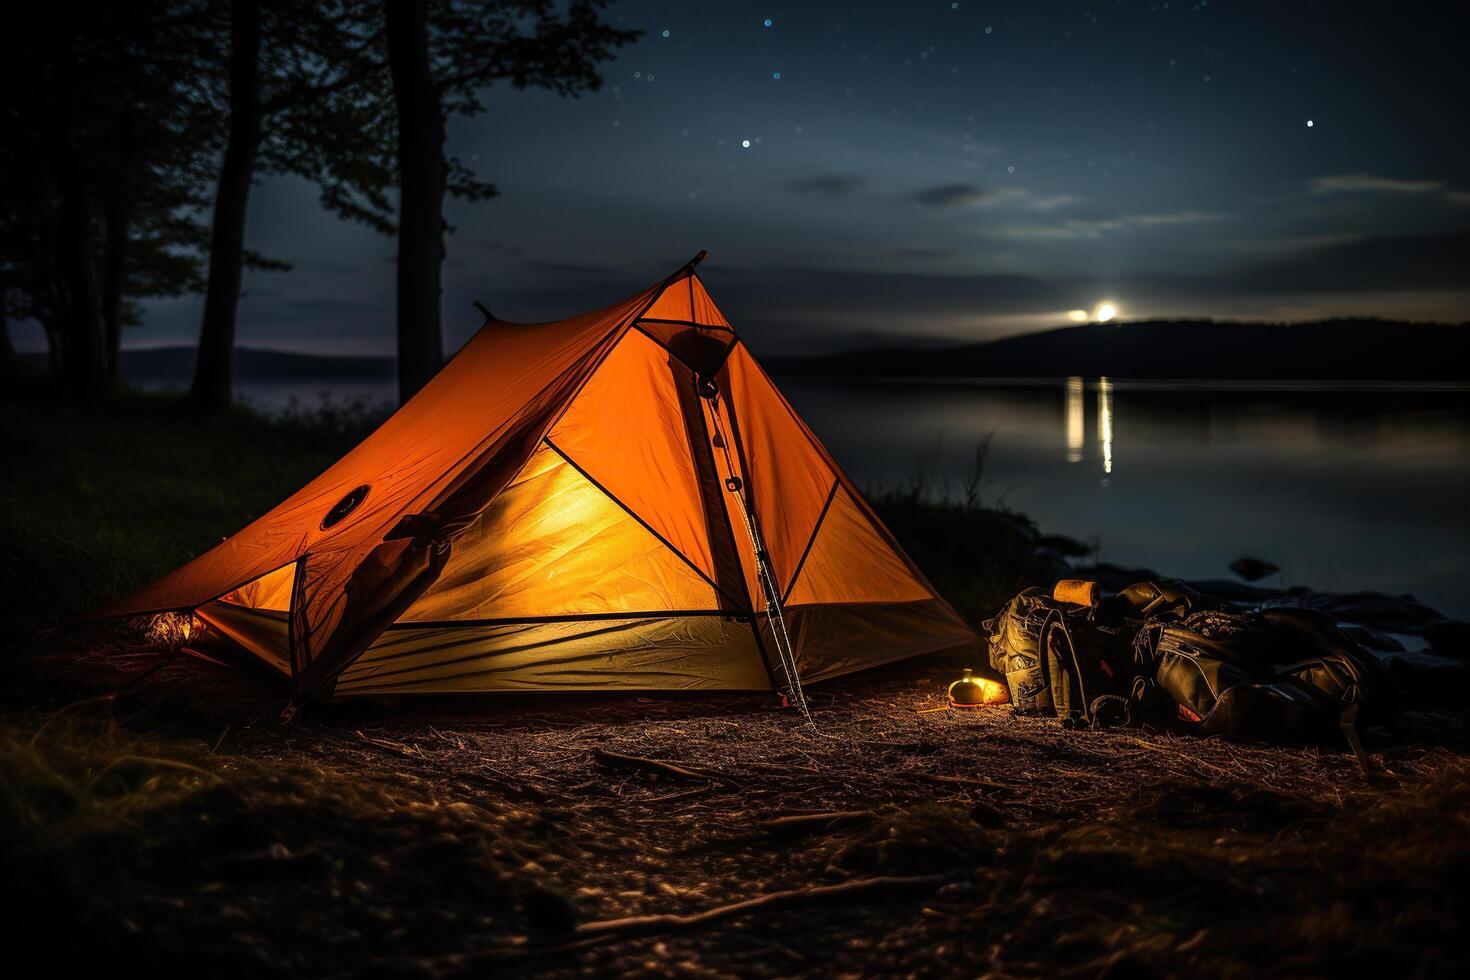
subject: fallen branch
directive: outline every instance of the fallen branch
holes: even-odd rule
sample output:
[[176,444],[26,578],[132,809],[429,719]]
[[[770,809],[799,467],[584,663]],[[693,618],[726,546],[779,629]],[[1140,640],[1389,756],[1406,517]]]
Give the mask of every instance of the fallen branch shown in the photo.
[[861,811],[836,811],[820,813],[783,816],[766,822],[763,826],[765,833],[772,838],[789,838],[801,836],[808,833],[825,831],[870,820],[874,815],[871,810]]
[[677,776],[682,778],[718,782],[735,783],[734,779],[726,774],[713,770],[691,768],[659,760],[624,754],[602,749],[594,749],[593,754],[598,762],[612,768],[632,768]]
[[837,884],[779,891],[687,915],[659,914],[589,922],[579,925],[573,933],[579,937],[611,935],[621,938],[687,930],[757,911],[845,901],[879,894],[933,889],[947,880],[949,875],[933,874],[917,876],[886,876],[855,880]]
[[707,792],[712,788],[711,783],[691,789],[683,790],[641,801],[645,805],[660,803],[666,803],[671,801],[684,799],[700,795]]
[[747,762],[746,767],[772,771],[820,775],[822,770],[809,766],[803,766],[781,763],[755,762]]
[[377,747],[394,751],[400,754],[414,756],[422,758],[424,754],[421,748],[406,743],[396,742],[367,735],[358,729],[355,733],[363,742]]
[[444,965],[457,969],[479,964],[498,964],[579,951],[601,944],[652,935],[690,931],[714,923],[758,912],[821,904],[834,904],[880,896],[933,890],[951,878],[943,873],[917,876],[883,876],[828,885],[779,891],[686,915],[658,914],[588,922],[576,927],[569,941],[552,945],[534,945],[527,937],[519,937],[509,947],[447,957]]

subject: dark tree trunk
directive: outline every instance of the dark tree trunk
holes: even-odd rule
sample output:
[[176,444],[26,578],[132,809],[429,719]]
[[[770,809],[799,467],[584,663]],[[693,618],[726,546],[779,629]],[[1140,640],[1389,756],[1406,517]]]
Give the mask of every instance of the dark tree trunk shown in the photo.
[[51,322],[43,322],[42,326],[47,340],[47,354],[48,366],[53,377],[60,378],[64,376],[65,348],[60,329]]
[[129,226],[128,208],[124,189],[119,189],[107,201],[104,218],[106,242],[105,268],[103,280],[102,312],[105,334],[106,363],[109,379],[118,378],[127,246]]
[[65,378],[66,346],[64,337],[63,322],[66,308],[64,291],[54,275],[47,290],[46,310],[38,315],[47,339],[48,363],[53,378],[61,379]]
[[16,355],[9,331],[8,309],[6,305],[7,299],[4,291],[0,291],[0,372],[8,373],[15,364],[16,360]]
[[69,39],[63,43],[58,64],[57,92],[60,111],[55,114],[50,140],[50,157],[62,202],[57,244],[58,272],[65,295],[61,327],[65,351],[63,362],[66,381],[74,393],[88,398],[107,389],[108,381],[98,288],[92,250],[92,216],[74,130],[80,91],[80,67]]
[[231,9],[230,100],[229,135],[217,188],[211,237],[209,271],[204,313],[191,397],[198,405],[215,410],[227,408],[232,400],[232,358],[238,301],[241,291],[245,220],[261,129],[260,76],[259,60],[261,45],[260,7],[258,0],[232,0]]
[[443,208],[447,171],[443,156],[445,125],[438,92],[431,74],[428,50],[428,21],[426,0],[385,0],[388,55],[398,116],[400,188],[399,243],[397,266],[397,324],[400,401],[406,401],[438,371],[444,359],[440,319],[441,270],[443,255]]

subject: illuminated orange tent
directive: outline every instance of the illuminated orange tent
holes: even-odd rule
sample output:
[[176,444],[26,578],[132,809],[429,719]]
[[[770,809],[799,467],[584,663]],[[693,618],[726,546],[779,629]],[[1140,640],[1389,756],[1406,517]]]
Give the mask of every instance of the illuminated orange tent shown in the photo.
[[703,254],[668,279],[610,307],[558,322],[518,326],[491,318],[431,382],[345,457],[271,511],[192,562],[100,612],[108,617],[185,610],[290,680],[295,705],[319,695],[548,690],[777,690],[968,642],[976,636],[935,592],[740,341],[692,270]]

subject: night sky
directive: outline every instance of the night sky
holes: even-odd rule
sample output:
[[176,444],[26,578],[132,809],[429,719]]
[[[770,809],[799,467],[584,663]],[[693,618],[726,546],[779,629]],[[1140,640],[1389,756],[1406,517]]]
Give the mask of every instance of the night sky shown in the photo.
[[[1466,136],[1466,32],[1456,4],[1108,0],[1038,4],[924,1],[920,3],[759,5],[624,2],[609,16],[647,34],[604,69],[604,89],[576,100],[503,88],[489,93],[487,114],[452,122],[449,150],[500,186],[502,198],[474,205],[451,203],[443,326],[452,350],[477,326],[476,297],[507,320],[551,319],[604,304],[657,280],[702,247],[713,256],[702,272],[714,296],[759,353],[815,353],[900,339],[978,340],[1064,324],[1070,312],[1113,301],[1124,319],[1176,316],[1287,319],[1358,315],[1470,320],[1470,142]],[[239,343],[328,352],[389,353],[393,345],[392,241],[321,212],[310,185],[272,178],[256,188],[246,245],[295,264],[294,272],[248,274]],[[201,300],[149,304],[149,324],[129,334],[132,346],[193,341]]]

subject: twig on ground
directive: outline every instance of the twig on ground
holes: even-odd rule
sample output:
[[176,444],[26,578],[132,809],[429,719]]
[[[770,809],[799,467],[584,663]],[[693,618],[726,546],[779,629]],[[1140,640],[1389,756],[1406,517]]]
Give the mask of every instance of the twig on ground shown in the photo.
[[633,768],[668,774],[690,779],[731,783],[737,783],[735,779],[727,774],[711,769],[697,769],[659,760],[624,754],[603,749],[593,749],[594,758],[600,763],[613,768]]
[[453,968],[464,968],[472,965],[516,962],[538,957],[577,952],[595,945],[658,934],[685,932],[718,922],[761,911],[853,901],[872,897],[933,890],[951,878],[948,874],[931,874],[914,876],[882,876],[827,885],[779,891],[689,914],[655,914],[581,923],[572,931],[570,941],[551,945],[534,945],[527,937],[519,937],[509,947],[450,957],[444,965]]
[[769,837],[784,839],[801,836],[810,833],[827,831],[869,820],[875,815],[872,810],[851,810],[821,813],[792,815],[775,818],[765,823],[762,828]]

